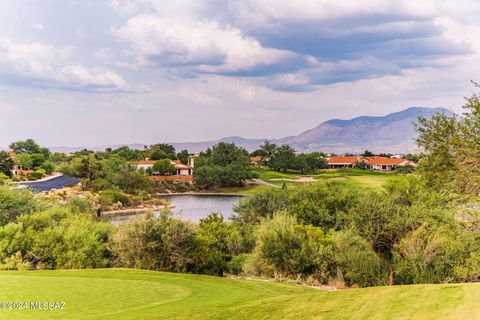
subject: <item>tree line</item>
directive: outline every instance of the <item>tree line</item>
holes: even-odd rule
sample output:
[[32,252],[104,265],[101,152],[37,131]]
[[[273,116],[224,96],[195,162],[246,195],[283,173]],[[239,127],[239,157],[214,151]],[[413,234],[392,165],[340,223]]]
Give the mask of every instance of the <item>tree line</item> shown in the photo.
[[327,155],[321,152],[301,153],[297,153],[295,149],[288,144],[284,144],[280,146],[270,142],[267,139],[261,147],[250,154],[253,157],[257,156],[261,157],[260,164],[273,170],[286,172],[287,170],[300,171],[302,174],[307,173],[312,173],[319,169],[324,169],[328,168],[327,159],[326,161]]

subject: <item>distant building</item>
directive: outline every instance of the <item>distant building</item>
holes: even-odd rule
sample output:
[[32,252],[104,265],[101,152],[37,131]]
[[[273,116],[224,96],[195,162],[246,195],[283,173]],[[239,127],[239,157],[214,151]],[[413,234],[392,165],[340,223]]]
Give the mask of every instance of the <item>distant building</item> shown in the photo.
[[[174,166],[176,171],[174,175],[183,176],[192,176],[193,174],[193,167],[188,165],[183,164],[178,160],[170,160],[170,163]],[[147,160],[149,159],[145,160],[135,161],[129,162],[131,165],[135,166],[136,170],[145,169],[143,170],[151,169],[154,165],[156,161],[157,160]]]
[[392,171],[396,170],[397,167],[402,166],[409,166],[416,167],[416,163],[413,162],[406,159],[398,158],[376,157],[372,157],[372,159],[368,160],[367,163],[367,168],[371,170],[380,171]]
[[364,157],[362,156],[333,156],[328,159],[328,164],[330,169],[352,168],[356,167],[358,163],[363,162],[367,169],[377,171],[394,171],[400,166],[408,166],[417,167],[416,163],[402,158],[392,158],[377,156]]
[[251,165],[256,166],[261,166],[262,164],[263,159],[264,161],[264,157],[260,156],[252,156],[254,157],[250,157],[250,159]]
[[328,164],[330,169],[349,168],[354,168],[357,163],[363,159],[359,156],[333,156],[328,159]]

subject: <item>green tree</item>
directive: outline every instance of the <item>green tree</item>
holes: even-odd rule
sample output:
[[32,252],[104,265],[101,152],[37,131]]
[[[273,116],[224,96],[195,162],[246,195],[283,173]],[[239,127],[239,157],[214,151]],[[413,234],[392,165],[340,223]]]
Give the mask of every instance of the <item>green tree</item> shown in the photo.
[[246,167],[250,166],[250,158],[248,153],[245,149],[237,147],[236,145],[232,143],[221,142],[212,147],[212,152],[210,158],[210,163],[214,165],[225,166],[232,164],[240,165],[241,166]]
[[307,166],[313,171],[320,169],[326,169],[329,167],[326,159],[326,155],[324,153],[320,152],[313,152],[306,154],[306,158]]
[[164,159],[160,160],[157,160],[154,164],[152,168],[152,171],[161,175],[169,175],[175,173],[176,170],[174,165],[172,165],[170,159]]
[[268,155],[265,150],[261,149],[258,149],[250,153],[250,156],[252,157],[261,156],[259,157],[264,157],[264,158],[268,156]]
[[3,151],[0,151],[0,173],[1,173],[9,177],[13,176],[12,175],[12,170],[15,164],[13,159],[9,156],[7,152]]
[[260,146],[260,149],[264,156],[263,164],[267,166],[270,166],[270,163],[269,163],[273,157],[276,151],[277,147],[277,145],[267,140],[265,140],[263,145]]
[[46,148],[42,147],[36,143],[33,139],[28,139],[24,141],[18,141],[11,144],[10,144],[9,148],[18,154],[24,153],[29,154],[42,154],[46,159],[50,155],[50,151]]
[[221,179],[220,175],[221,169],[216,166],[204,165],[195,169],[194,180],[196,186],[200,188],[208,190],[217,188],[221,186]]
[[33,164],[31,156],[28,154],[17,154],[15,158],[16,161],[20,167],[20,168],[24,169],[28,169],[33,168]]
[[30,154],[29,157],[30,155],[31,168],[37,168],[41,167],[44,163],[45,162],[45,158],[44,154]]
[[166,158],[172,159],[176,159],[176,154],[175,149],[172,145],[163,143],[159,144],[150,145],[149,156],[152,160],[158,160]]
[[168,154],[164,152],[164,151],[157,147],[155,147],[148,151],[150,152],[148,152],[150,160],[157,160],[166,159],[168,158]]
[[188,164],[189,157],[190,155],[188,151],[189,150],[183,150],[178,153],[177,154],[177,159],[181,161],[181,163],[186,164]]
[[127,146],[123,146],[118,148],[111,151],[111,153],[119,156],[128,161],[136,161],[140,160],[144,158],[144,151],[142,150],[131,149]]
[[460,159],[456,156],[457,152],[455,147],[460,137],[458,136],[459,128],[459,124],[454,116],[449,116],[443,113],[434,115],[429,119],[423,118],[419,118],[416,127],[418,134],[417,143],[426,153],[419,163],[418,172],[427,183],[430,186],[438,190],[446,189],[450,190],[458,186],[458,174],[460,167]]
[[220,187],[229,187],[242,186],[247,179],[251,179],[255,176],[250,167],[250,160],[248,152],[245,149],[237,147],[235,144],[231,143],[220,142],[211,149],[207,149],[206,151],[201,153],[195,162],[196,165],[194,177],[194,181],[197,186],[202,188],[209,189]]
[[294,166],[296,156],[295,149],[288,145],[284,144],[276,149],[273,155],[268,164],[271,168],[277,171],[282,171],[286,172],[286,171]]

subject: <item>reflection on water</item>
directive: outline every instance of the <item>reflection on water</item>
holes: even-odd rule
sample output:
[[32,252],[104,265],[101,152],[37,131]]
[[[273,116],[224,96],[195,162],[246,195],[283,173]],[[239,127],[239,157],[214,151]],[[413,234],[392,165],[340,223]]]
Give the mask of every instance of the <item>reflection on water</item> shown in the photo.
[[[226,220],[230,215],[234,213],[233,209],[241,200],[244,196],[226,195],[165,195],[159,197],[166,199],[175,206],[172,210],[175,214],[175,216],[184,220],[197,221],[205,217],[212,212],[221,212]],[[130,215],[126,216],[118,216],[111,219],[112,222],[116,224],[121,223],[135,216],[136,215]]]
[[219,212],[223,214],[224,218],[227,218],[234,213],[233,207],[237,205],[243,197],[242,196],[222,195],[168,195],[162,197],[170,201],[175,207],[171,210],[182,218],[182,219],[194,221],[198,221],[212,212]]

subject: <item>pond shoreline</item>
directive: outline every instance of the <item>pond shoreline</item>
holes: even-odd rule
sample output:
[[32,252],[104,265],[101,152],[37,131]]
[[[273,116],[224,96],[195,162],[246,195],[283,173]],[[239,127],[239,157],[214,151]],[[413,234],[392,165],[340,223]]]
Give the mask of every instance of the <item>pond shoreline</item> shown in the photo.
[[182,193],[156,193],[155,196],[190,196],[188,195],[197,196],[232,196],[245,197],[252,196],[247,194],[229,193],[225,193],[205,192],[184,192]]
[[[144,214],[144,213],[152,211],[152,212],[159,211],[163,210],[167,208],[167,206],[163,205],[161,206],[154,207],[148,208],[135,208],[127,209],[113,210],[102,212],[100,218],[105,219],[124,216],[130,216]],[[175,207],[175,205],[171,204],[168,208],[170,209]]]
[[155,196],[169,202],[165,205],[160,205],[155,207],[143,208],[130,208],[118,210],[105,211],[100,215],[100,219],[112,221],[114,223],[120,223],[133,217],[140,216],[148,212],[153,212],[154,215],[158,215],[159,212],[167,208],[171,210],[174,215],[180,219],[187,221],[197,222],[206,217],[213,212],[221,213],[224,217],[228,217],[236,212],[232,209],[239,204],[246,196],[235,194],[227,195],[214,193],[208,194],[202,193],[198,194],[186,193],[180,193],[176,194],[158,194]]

